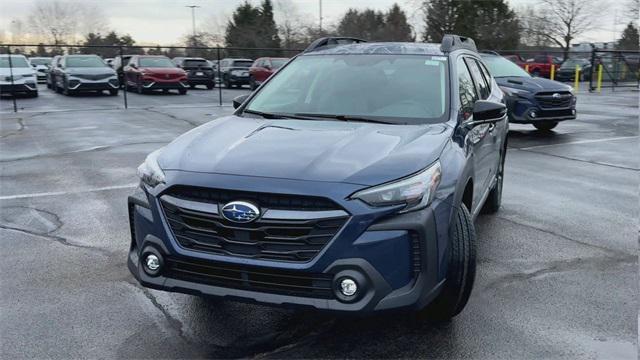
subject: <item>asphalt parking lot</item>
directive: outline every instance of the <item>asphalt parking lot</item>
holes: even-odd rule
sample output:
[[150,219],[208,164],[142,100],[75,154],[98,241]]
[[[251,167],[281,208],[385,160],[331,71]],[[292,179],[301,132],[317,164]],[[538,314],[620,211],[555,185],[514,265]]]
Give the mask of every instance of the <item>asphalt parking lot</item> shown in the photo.
[[[299,311],[199,298],[144,289],[136,284],[126,268],[129,233],[125,199],[137,184],[135,170],[148,153],[195,126],[231,112],[231,107],[214,107],[217,91],[193,90],[187,95],[129,95],[132,108],[123,111],[116,97],[67,98],[43,89],[40,99],[19,99],[26,112],[10,113],[11,101],[1,100],[0,129],[0,244],[2,251],[0,305],[1,352],[3,358],[299,358],[461,358],[503,359],[531,358],[637,359],[638,259],[638,91],[578,95],[578,120],[562,123],[552,133],[542,133],[529,126],[511,126],[502,208],[496,216],[480,216],[477,221],[479,266],[475,287],[466,310],[450,323],[436,325],[405,314],[380,315],[369,318],[341,317],[309,311]],[[244,90],[225,90],[226,102]],[[211,105],[196,96],[214,99]]]

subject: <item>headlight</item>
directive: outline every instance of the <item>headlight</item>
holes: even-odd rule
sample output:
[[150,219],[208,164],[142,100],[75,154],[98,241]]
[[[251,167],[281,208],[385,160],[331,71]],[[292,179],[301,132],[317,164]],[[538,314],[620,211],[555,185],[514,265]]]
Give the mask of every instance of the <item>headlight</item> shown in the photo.
[[377,186],[360,191],[351,196],[352,199],[358,199],[366,203],[371,206],[378,207],[404,204],[406,207],[402,210],[403,212],[420,209],[426,207],[432,200],[437,187],[439,185],[441,177],[441,167],[438,160],[433,165],[417,174],[394,182]]
[[506,94],[509,96],[526,96],[531,94],[531,92],[526,90],[511,88],[510,88],[505,87],[501,88],[505,94]]
[[163,172],[158,163],[158,157],[163,149],[161,148],[149,154],[143,163],[137,168],[137,173],[142,182],[146,184],[151,187],[154,187],[161,183],[165,183],[165,177]]

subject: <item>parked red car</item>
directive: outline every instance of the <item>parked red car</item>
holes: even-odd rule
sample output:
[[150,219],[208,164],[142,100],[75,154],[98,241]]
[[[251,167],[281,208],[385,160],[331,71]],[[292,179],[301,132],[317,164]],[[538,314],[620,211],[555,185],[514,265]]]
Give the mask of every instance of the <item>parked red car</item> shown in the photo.
[[249,70],[250,76],[250,86],[252,90],[255,89],[266,80],[278,69],[284,65],[290,58],[261,57],[255,60]]
[[555,66],[557,71],[560,66],[562,62],[557,60],[558,59],[554,57],[549,55],[536,55],[532,61],[528,61],[520,66],[526,69],[528,65],[528,72],[534,76],[541,77],[550,78],[551,66]]
[[506,55],[503,57],[513,62],[519,66],[523,68],[526,61],[527,60],[523,59],[520,55],[514,54],[516,55]]
[[189,85],[186,72],[175,65],[168,57],[161,56],[133,55],[123,70],[127,88],[132,89],[141,94],[147,91],[160,89],[166,92],[172,89],[178,90],[181,95],[186,94]]

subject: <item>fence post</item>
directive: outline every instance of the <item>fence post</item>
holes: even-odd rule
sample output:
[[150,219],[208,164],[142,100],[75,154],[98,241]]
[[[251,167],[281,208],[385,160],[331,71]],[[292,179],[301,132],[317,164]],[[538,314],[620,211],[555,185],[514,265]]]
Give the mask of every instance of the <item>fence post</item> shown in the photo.
[[601,93],[602,79],[603,66],[604,65],[600,64],[598,66],[598,71],[597,76],[598,74],[597,83],[597,92],[600,93]]
[[220,66],[220,59],[221,54],[220,51],[220,46],[217,46],[217,77],[220,82],[218,84],[219,102],[219,106],[222,106],[222,90],[223,82],[221,77]]
[[[124,87],[123,88],[124,92],[123,91],[124,107],[126,109],[128,109],[128,105],[127,90],[126,80],[123,73],[122,79],[123,83],[124,84],[119,84]],[[119,47],[120,61],[120,67],[116,69],[116,71],[118,78],[120,78],[120,74],[123,69],[124,65],[123,60],[123,50],[122,46]]]
[[596,53],[595,48],[592,48],[591,57],[591,64],[589,78],[589,91],[592,92],[594,88],[593,85],[593,75],[595,67],[595,55],[596,57],[595,51]]
[[[12,91],[14,87],[14,80],[12,64],[12,54],[11,47],[7,45],[10,74],[11,85]],[[14,112],[17,112],[17,108],[16,95],[14,91],[11,95],[12,95],[12,100]]]

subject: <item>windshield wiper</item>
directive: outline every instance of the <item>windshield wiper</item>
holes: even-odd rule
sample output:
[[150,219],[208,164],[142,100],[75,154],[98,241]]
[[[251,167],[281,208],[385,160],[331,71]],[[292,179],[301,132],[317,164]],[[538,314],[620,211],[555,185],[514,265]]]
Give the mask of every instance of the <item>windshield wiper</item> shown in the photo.
[[397,124],[396,122],[384,121],[365,117],[348,115],[325,114],[307,113],[296,113],[295,116],[311,117],[320,118],[324,118],[335,119],[343,121],[366,122],[385,124]]
[[272,113],[246,109],[242,111],[244,112],[242,113],[247,113],[257,115],[267,119],[277,119],[296,118],[287,114]]

